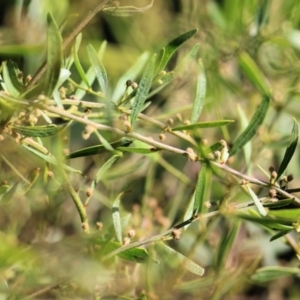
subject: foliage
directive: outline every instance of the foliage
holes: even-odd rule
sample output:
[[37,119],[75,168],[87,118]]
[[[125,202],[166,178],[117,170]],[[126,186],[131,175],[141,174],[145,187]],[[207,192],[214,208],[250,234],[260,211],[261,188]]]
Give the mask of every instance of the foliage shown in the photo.
[[[276,292],[291,298],[298,298],[300,246],[300,200],[297,196],[300,173],[298,169],[299,69],[299,5],[297,1],[229,1],[183,2],[180,9],[168,1],[148,1],[142,8],[140,2],[119,3],[106,0],[82,9],[81,21],[68,18],[63,22],[57,18],[50,5],[45,7],[44,21],[41,33],[47,40],[36,43],[25,39],[14,45],[8,38],[0,52],[3,57],[0,72],[0,159],[1,165],[0,208],[0,299],[222,299],[261,297],[270,298],[278,281]],[[20,28],[31,10],[25,7],[22,15],[16,6],[15,28]],[[110,32],[98,31],[89,22],[94,18],[100,20]],[[38,71],[34,67],[32,58],[37,52],[42,59]],[[8,52],[22,56],[22,61],[11,55],[7,58]],[[30,23],[24,27],[30,33]]]

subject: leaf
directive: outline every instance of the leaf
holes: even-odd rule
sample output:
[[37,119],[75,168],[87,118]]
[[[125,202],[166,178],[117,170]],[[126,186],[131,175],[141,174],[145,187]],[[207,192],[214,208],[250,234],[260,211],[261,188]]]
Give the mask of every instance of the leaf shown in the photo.
[[62,64],[62,38],[58,27],[55,21],[49,12],[47,15],[47,21],[48,25],[47,30],[47,67],[45,77],[45,93],[47,97],[51,97],[52,94],[60,75],[60,71]]
[[85,73],[82,67],[77,54],[82,38],[82,33],[80,33],[76,38],[75,44],[72,48],[72,53],[75,65],[78,72],[82,80],[89,89],[90,87],[90,85]]
[[112,215],[113,223],[117,238],[120,243],[122,243],[122,230],[120,214],[119,209],[120,201],[123,195],[131,191],[125,191],[121,193],[120,193],[114,201],[112,207]]
[[172,128],[172,131],[188,130],[192,130],[200,128],[207,128],[220,127],[228,124],[234,122],[234,120],[220,120],[216,121],[202,122],[192,124],[179,126]]
[[116,149],[123,152],[137,153],[140,154],[151,154],[155,152],[159,151],[159,149],[153,148],[154,149],[146,148],[142,148],[128,147],[128,148],[121,146],[123,147],[117,147]]
[[187,32],[181,35],[174,39],[165,47],[161,50],[160,51],[157,57],[160,59],[157,63],[156,65],[155,74],[159,73],[163,70],[170,59],[179,47],[180,46],[194,35],[196,34],[197,30],[198,29],[194,29],[192,30]]
[[[283,207],[288,205],[292,203],[293,203],[294,200],[292,199],[283,199],[285,200],[281,200],[274,202],[268,202],[262,203],[264,207],[267,207],[272,209],[277,208]],[[273,214],[271,213],[273,212],[269,212],[269,215]]]
[[13,96],[17,97],[19,94],[24,92],[26,88],[25,87],[22,82],[22,79],[19,78],[19,73],[20,73],[19,69],[17,65],[14,61],[10,60],[7,61],[7,62],[3,64],[3,78],[8,91]]
[[251,277],[252,280],[259,283],[271,281],[286,276],[294,275],[298,275],[300,270],[297,268],[283,267],[277,266],[275,267],[264,267],[257,270]]
[[[86,73],[86,77],[88,81],[90,87],[92,85],[95,80],[96,76],[95,72],[93,67],[90,67]],[[83,89],[78,88],[75,93],[76,98],[80,100],[86,95],[86,91]],[[88,86],[85,86],[84,82],[82,81],[80,84],[80,86],[82,86],[86,88],[88,88]]]
[[103,177],[103,176],[111,167],[116,161],[116,160],[120,158],[120,155],[114,155],[108,160],[104,163],[98,171],[95,178],[94,182],[94,186],[96,186],[98,183]]
[[[227,259],[228,255],[229,252],[233,244],[235,238],[237,234],[239,227],[239,222],[236,222],[229,233],[227,235],[225,234],[219,245],[218,250],[216,264],[219,270],[221,270],[223,266]],[[227,233],[227,232],[228,231],[224,232]]]
[[287,147],[285,152],[284,157],[279,167],[277,174],[277,178],[279,179],[280,177],[286,169],[289,163],[292,158],[297,147],[299,132],[297,121],[294,119],[293,118],[294,125],[293,123],[293,128],[290,137],[290,141],[288,147]]
[[239,63],[242,69],[247,77],[258,90],[266,97],[270,98],[271,96],[271,88],[269,83],[258,67],[254,60],[250,57],[248,53],[244,52],[242,54],[241,52],[239,59]]
[[240,135],[236,140],[233,145],[229,152],[230,156],[234,155],[237,152],[243,147],[247,144],[247,142],[251,140],[254,135],[255,135],[258,128],[263,122],[267,113],[271,97],[264,95],[261,103],[254,114],[247,127]]
[[42,159],[47,162],[54,165],[58,166],[58,165],[60,166],[67,171],[78,173],[82,175],[84,174],[80,171],[72,168],[67,165],[59,163],[58,162],[55,157],[50,154],[51,153],[45,154],[40,152],[26,145],[23,145],[23,147],[24,147],[34,154]]
[[264,218],[251,216],[249,215],[239,213],[235,215],[238,216],[236,217],[246,220],[265,226],[272,229],[283,230],[293,230],[294,228],[293,226],[287,225],[285,224],[289,224],[291,223],[283,220],[276,219],[272,219],[267,217]]
[[205,269],[201,267],[188,258],[183,255],[172,248],[161,242],[162,243],[158,243],[158,246],[162,249],[167,253],[175,258],[182,264],[184,268],[193,273],[199,276],[201,276],[204,274],[205,270]]
[[[123,259],[131,261],[138,263],[146,263],[149,258],[149,254],[146,249],[137,247],[129,249],[128,249],[121,252],[117,254],[117,256]],[[113,251],[122,247],[122,245],[116,242],[109,242],[106,246],[105,253],[108,254]]]
[[191,116],[190,120],[192,124],[197,122],[201,113],[202,109],[203,108],[206,95],[206,77],[204,68],[203,64],[201,60],[198,61],[199,69],[199,73],[197,77],[196,93],[195,98],[193,104]]
[[198,177],[195,193],[195,198],[193,210],[193,214],[200,214],[203,212],[203,208],[206,194],[206,190],[208,183],[209,178],[210,180],[210,170],[208,167],[207,163],[203,163],[202,162],[200,171]]
[[150,60],[146,66],[141,79],[138,87],[136,91],[136,95],[133,104],[132,109],[131,120],[131,124],[133,125],[137,119],[138,115],[142,110],[145,101],[149,91],[151,87],[154,69],[155,57],[155,55],[153,55]]
[[257,196],[248,184],[246,184],[246,187],[257,209],[262,216],[266,216],[267,214],[266,209],[265,211],[264,207]]
[[104,12],[113,16],[120,17],[129,17],[137,14],[144,13],[144,12],[152,7],[154,0],[152,0],[150,4],[146,6],[141,8],[133,6],[117,6],[117,5],[113,7],[105,7],[101,10]]
[[[66,158],[70,159],[75,158],[93,155],[102,153],[108,150],[101,144],[102,145],[98,145],[85,148],[81,149],[77,151],[73,152],[66,156]],[[111,146],[115,149],[120,146],[125,147],[129,146],[133,141],[133,140],[126,138],[121,138],[120,140],[110,143],[110,147]]]
[[271,242],[284,236],[292,231],[293,230],[285,230],[281,231],[277,233],[273,236],[271,237],[269,241]]
[[97,80],[100,86],[100,89],[105,95],[107,91],[108,81],[107,74],[105,69],[101,62],[100,58],[99,58],[97,53],[91,44],[88,44],[87,47],[88,56],[93,68],[96,75]]
[[132,67],[127,70],[119,79],[114,90],[112,97],[111,97],[114,103],[117,103],[120,98],[124,92],[125,90],[125,85],[126,81],[130,79],[130,80],[135,81],[137,77],[143,69],[149,58],[149,54],[148,52],[144,52],[137,60]]
[[25,126],[13,125],[12,128],[15,131],[20,134],[24,136],[31,137],[45,137],[52,136],[56,134],[62,130],[67,126],[65,125],[59,125],[59,126],[51,124],[52,125],[40,126]]
[[[300,215],[300,208],[292,208],[294,209],[289,209],[273,210],[269,212],[269,215],[275,217],[275,218],[279,218],[291,223],[291,222],[295,222],[299,219]],[[281,199],[280,201],[277,202],[281,202]]]
[[208,148],[210,150],[206,151],[209,153],[214,152],[221,149],[223,147],[221,142],[218,142],[212,145]]

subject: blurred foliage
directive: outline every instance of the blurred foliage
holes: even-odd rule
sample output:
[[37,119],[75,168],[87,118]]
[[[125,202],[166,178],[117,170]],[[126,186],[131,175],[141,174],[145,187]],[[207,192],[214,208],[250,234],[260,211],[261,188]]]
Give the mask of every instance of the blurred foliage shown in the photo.
[[[106,1],[106,6],[66,45],[66,40],[79,23],[101,2],[92,0],[28,1],[3,1],[0,18],[0,183],[0,299],[295,299],[299,299],[300,218],[298,193],[300,181],[298,140],[300,55],[300,2],[295,0],[222,0]],[[37,76],[43,63],[46,68]]]

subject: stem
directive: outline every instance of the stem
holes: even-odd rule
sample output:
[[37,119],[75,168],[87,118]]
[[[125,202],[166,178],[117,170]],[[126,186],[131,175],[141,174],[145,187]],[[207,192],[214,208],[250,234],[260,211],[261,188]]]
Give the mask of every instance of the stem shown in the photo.
[[[86,15],[83,18],[75,27],[71,32],[64,40],[62,44],[62,47],[64,51],[66,48],[73,40],[83,29],[92,19],[99,11],[103,9],[106,4],[109,0],[104,0],[99,3],[94,9],[88,11]],[[40,79],[42,77],[46,70],[46,61],[45,61],[40,68],[33,77],[31,81],[29,83],[27,87],[27,91],[28,90],[34,86]]]

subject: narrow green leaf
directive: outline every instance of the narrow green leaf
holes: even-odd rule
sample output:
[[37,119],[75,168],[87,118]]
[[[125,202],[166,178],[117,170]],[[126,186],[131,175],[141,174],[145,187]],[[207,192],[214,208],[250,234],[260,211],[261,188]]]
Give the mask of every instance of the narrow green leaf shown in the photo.
[[76,38],[75,44],[72,48],[72,53],[75,65],[78,72],[82,80],[89,89],[90,87],[89,82],[83,69],[79,60],[77,52],[78,52],[79,46],[81,42],[82,36],[81,32]]
[[139,154],[151,154],[157,151],[159,151],[159,149],[142,148],[128,147],[129,148],[125,147],[121,146],[123,147],[117,147],[117,150],[124,152],[136,153]]
[[216,262],[216,266],[217,266],[220,271],[226,261],[231,248],[233,244],[235,238],[237,234],[239,227],[239,222],[236,222],[229,233],[225,232],[224,236],[222,239],[218,248],[218,250]]
[[242,54],[241,52],[239,59],[239,63],[242,69],[247,77],[258,90],[265,96],[269,98],[271,97],[271,88],[269,83],[258,67],[254,60],[250,57],[248,53],[244,52]]
[[113,16],[120,17],[129,17],[138,14],[143,13],[152,7],[154,0],[152,0],[150,4],[144,7],[138,8],[140,7],[130,6],[121,6],[105,7],[101,10],[104,12]]
[[197,30],[198,29],[194,29],[192,30],[187,32],[179,36],[171,41],[167,46],[163,48],[160,52],[164,52],[158,54],[158,58],[161,58],[161,60],[157,62],[157,67],[155,73],[156,74],[157,74],[163,70],[170,59],[179,47],[180,46],[194,35],[196,34]]
[[126,84],[126,81],[130,79],[130,80],[135,81],[137,77],[143,69],[149,58],[149,54],[148,52],[144,52],[137,60],[132,67],[127,70],[119,79],[114,90],[112,97],[111,97],[114,103],[117,103],[124,92],[126,87],[125,82]]
[[144,105],[144,103],[147,97],[149,91],[151,87],[153,76],[155,59],[155,55],[153,55],[150,60],[146,66],[141,79],[138,87],[136,91],[136,94],[132,108],[131,122],[132,126],[135,122]]
[[184,69],[187,70],[186,68],[190,66],[189,65],[192,61],[194,64],[194,59],[195,59],[200,47],[200,43],[198,43],[193,46],[193,47],[183,59],[176,67],[174,71],[175,73],[179,73],[183,71]]
[[[123,259],[131,261],[138,263],[146,263],[149,258],[149,254],[146,249],[135,247],[137,248],[132,248],[121,252],[117,254],[117,256]],[[108,254],[113,251],[117,249],[122,247],[123,246],[119,243],[115,242],[110,242],[104,247],[106,248],[105,250],[106,254]]]
[[[274,217],[277,218],[283,219],[290,222],[296,222],[300,216],[300,208],[292,208],[294,209],[289,209],[273,210],[269,212],[269,215]],[[281,202],[281,199],[280,201],[277,202]]]
[[65,125],[58,125],[50,124],[52,125],[40,126],[23,126],[13,125],[12,128],[15,131],[20,134],[24,136],[31,137],[45,137],[52,136],[56,134],[62,130],[67,126]]
[[[195,201],[195,190],[194,193],[193,193],[189,202],[189,204],[186,209],[183,219],[184,221],[189,220],[193,217],[194,213],[193,208],[194,210],[195,203],[194,205]],[[184,226],[184,229],[187,229],[188,228],[190,224],[186,224],[188,225]]]
[[193,214],[200,214],[203,212],[204,202],[205,202],[206,190],[211,172],[207,163],[202,163],[200,171],[198,177],[195,193],[195,198],[193,210]]
[[64,164],[58,163],[58,162],[55,157],[50,154],[51,153],[45,154],[40,152],[26,145],[23,145],[23,147],[24,147],[37,156],[44,160],[44,161],[57,166],[58,165],[60,166],[67,171],[78,173],[82,175],[84,174],[80,171],[72,168]]
[[267,214],[266,209],[265,211],[264,207],[257,196],[248,184],[247,183],[246,187],[257,209],[262,216],[266,216]]
[[172,128],[172,131],[188,130],[192,130],[200,128],[208,128],[219,127],[224,126],[230,123],[234,122],[234,120],[219,120],[217,121],[201,122],[192,124],[179,126]]
[[[77,151],[73,152],[65,157],[69,159],[81,157],[98,154],[99,154],[104,152],[108,150],[101,144],[102,145],[98,145],[85,148],[81,149]],[[133,140],[126,138],[121,138],[120,140],[110,143],[110,147],[111,146],[115,149],[118,147],[126,147],[130,145],[133,141]]]
[[293,226],[287,225],[285,224],[289,224],[292,222],[288,222],[281,219],[272,219],[267,217],[263,218],[252,216],[244,214],[238,213],[236,216],[245,220],[247,220],[255,223],[260,224],[267,227],[272,229],[283,230],[293,230],[294,228]]
[[203,64],[201,60],[198,61],[199,69],[199,73],[197,77],[196,94],[193,103],[192,111],[190,120],[192,124],[197,122],[197,120],[198,120],[204,105],[206,94],[206,79],[205,70]]
[[234,143],[233,147],[231,148],[229,152],[230,156],[234,155],[237,152],[249,142],[256,133],[256,132],[259,127],[263,122],[267,113],[271,97],[265,95],[263,98],[261,103],[256,111],[253,116],[247,127],[240,135],[236,140]]
[[[86,77],[88,81],[89,85],[90,86],[86,86],[84,82],[82,81],[80,84],[80,86],[87,88],[92,85],[96,78],[96,74],[93,67],[90,67],[86,73]],[[83,89],[78,88],[75,93],[76,98],[80,100],[86,95],[86,91]]]
[[62,39],[61,34],[57,25],[55,21],[50,13],[48,13],[47,16],[48,27],[47,30],[47,67],[45,77],[45,92],[46,96],[51,97],[51,96],[56,85],[60,75],[60,71],[62,64]]
[[214,144],[209,147],[209,149],[208,153],[213,152],[214,152],[221,149],[223,147],[221,142],[218,142]]
[[281,231],[277,233],[270,238],[270,242],[271,242],[284,236],[291,232],[293,230],[284,230],[282,231]]
[[[4,63],[3,76],[5,72],[5,68],[6,66],[11,82],[16,89],[19,93],[23,93],[25,90],[26,89],[23,83],[21,78],[19,76],[20,71],[17,64],[13,61],[9,59],[5,65]],[[5,77],[4,75],[4,80],[7,86],[7,80],[6,82]]]
[[252,280],[259,283],[271,281],[286,276],[294,275],[298,275],[300,272],[299,268],[295,268],[285,267],[275,266],[277,267],[264,267],[257,270],[251,277]]
[[105,95],[107,91],[108,81],[107,74],[105,69],[97,53],[91,44],[88,44],[87,47],[88,56],[93,68],[96,75],[97,80],[100,86],[100,89]]
[[114,155],[108,160],[104,163],[98,171],[95,177],[94,184],[95,182],[95,186],[97,185],[99,181],[103,178],[103,176],[120,157],[120,155]]
[[[293,199],[283,199],[285,200],[281,200],[274,202],[267,202],[263,203],[263,206],[266,207],[271,208],[271,209],[283,207],[288,205],[292,203],[293,203]],[[269,212],[269,215],[273,214],[271,213],[273,212]]]
[[13,82],[14,81],[12,77],[11,76],[12,71],[9,71],[9,67],[8,66],[9,62],[4,62],[2,66],[3,66],[3,70],[2,73],[3,77],[3,81],[2,85],[5,90],[11,95],[14,97],[18,97],[20,94],[20,92]]
[[285,152],[284,157],[279,167],[277,174],[279,174],[277,176],[278,180],[280,177],[286,169],[289,163],[292,158],[297,147],[299,132],[297,121],[294,118],[293,121],[293,128],[290,137],[290,141],[288,147],[287,147]]
[[113,223],[116,235],[119,242],[122,243],[122,229],[120,213],[119,209],[120,203],[120,201],[123,195],[129,192],[130,191],[125,191],[121,193],[120,193],[114,201],[112,207],[112,215]]
[[167,253],[177,259],[179,263],[181,263],[184,267],[184,268],[193,273],[199,276],[201,276],[204,274],[205,270],[205,269],[201,267],[188,258],[183,255],[172,248],[161,242],[162,243],[158,243],[158,246],[164,250]]

